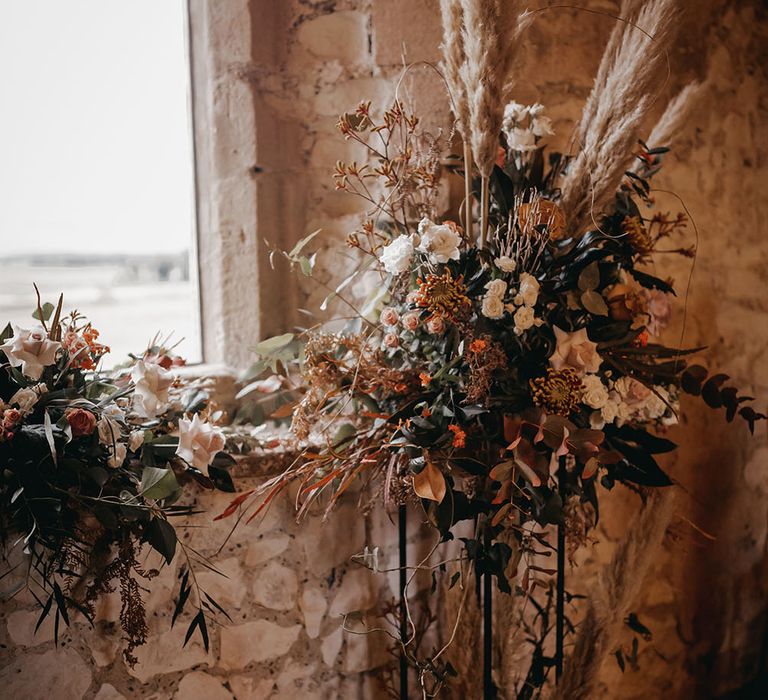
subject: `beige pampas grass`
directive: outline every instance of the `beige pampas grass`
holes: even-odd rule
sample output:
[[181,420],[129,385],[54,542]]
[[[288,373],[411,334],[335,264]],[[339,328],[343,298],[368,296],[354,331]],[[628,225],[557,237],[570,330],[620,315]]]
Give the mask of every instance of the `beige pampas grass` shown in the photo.
[[467,129],[469,122],[469,109],[466,88],[461,75],[462,67],[466,59],[462,31],[463,11],[459,0],[440,0],[443,34],[442,50],[443,58],[441,63],[442,69],[451,97],[451,105],[457,124],[458,129],[463,138],[467,139]]
[[488,231],[489,178],[496,160],[506,98],[513,82],[510,75],[517,53],[518,42],[521,34],[533,18],[529,13],[521,11],[521,3],[517,0],[461,0],[463,15],[462,36],[466,60],[462,66],[461,73],[467,95],[469,111],[469,123],[468,134],[474,160],[481,175],[481,223],[480,248],[484,245]]
[[474,158],[481,175],[489,177],[497,158],[498,142],[506,99],[511,84],[510,75],[512,66],[516,58],[520,35],[532,19],[530,14],[522,11],[522,3],[517,0],[460,0],[463,11],[463,42],[466,61],[462,68],[462,75],[467,94],[469,110],[469,134]]
[[672,143],[684,126],[685,122],[703,91],[702,85],[694,81],[682,89],[668,105],[663,114],[652,131],[646,142],[650,148],[668,146]]
[[623,21],[612,36],[600,65],[595,83],[576,133],[581,149],[571,163],[561,186],[561,201],[571,232],[576,235],[595,225],[595,221],[612,200],[633,158],[633,149],[641,133],[642,124],[653,102],[649,96],[661,87],[667,66],[667,52],[673,37],[674,20],[679,4],[679,0],[649,0],[641,6],[635,19],[631,15],[638,5],[637,0],[625,0],[621,11],[630,13],[631,24]]
[[670,490],[654,490],[648,493],[647,501],[628,529],[626,538],[619,545],[610,562],[601,573],[597,587],[592,596],[584,619],[578,629],[578,634],[573,651],[566,664],[562,678],[553,695],[553,700],[584,700],[593,697],[602,663],[615,647],[619,629],[637,596],[671,519],[674,502],[674,492]]
[[463,21],[463,11],[459,0],[441,0],[440,4],[443,30],[442,54],[443,52],[442,68],[451,98],[451,103],[458,129],[463,141],[463,154],[465,173],[464,213],[465,217],[464,225],[469,234],[472,230],[472,195],[471,174],[472,164],[471,149],[468,136],[469,110],[466,87],[462,77],[462,68],[466,60],[462,31]]
[[[476,697],[477,689],[482,687],[482,614],[475,594],[476,582],[474,570],[469,569],[462,581],[462,586],[457,585],[449,589],[447,582],[443,583],[442,607],[441,618],[448,629],[443,632],[449,637],[455,633],[446,650],[445,655],[457,672],[457,677],[451,681],[451,691],[456,693],[456,697],[465,698]],[[460,621],[457,626],[453,621]]]

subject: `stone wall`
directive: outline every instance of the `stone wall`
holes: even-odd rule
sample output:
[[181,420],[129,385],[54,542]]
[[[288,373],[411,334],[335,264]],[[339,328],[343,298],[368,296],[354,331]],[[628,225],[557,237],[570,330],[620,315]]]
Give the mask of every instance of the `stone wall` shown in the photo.
[[[214,78],[208,100],[210,150],[205,184],[207,224],[201,230],[204,264],[216,268],[204,289],[217,300],[206,321],[208,348],[222,342],[244,347],[252,336],[283,329],[299,293],[286,290],[284,269],[272,274],[259,245],[261,236],[284,246],[320,226],[323,232],[319,281],[337,279],[344,267],[342,236],[357,224],[362,209],[356,200],[334,190],[330,175],[335,161],[361,157],[335,131],[336,116],[365,98],[382,105],[391,100],[403,61],[436,61],[439,41],[438,0],[230,0],[225,3],[192,1],[205,18],[201,50]],[[275,504],[264,523],[239,529],[217,560],[230,580],[204,574],[233,614],[234,624],[215,631],[209,655],[194,641],[180,651],[185,624],[169,629],[169,598],[175,572],[167,569],[149,602],[152,629],[159,635],[140,652],[141,664],[131,671],[120,659],[114,606],[106,606],[96,634],[76,622],[55,650],[47,624],[33,637],[34,614],[24,599],[2,606],[0,683],[9,696],[64,698],[323,698],[385,697],[379,674],[368,672],[390,660],[381,637],[341,634],[339,612],[378,607],[394,594],[392,576],[375,575],[348,560],[366,545],[382,545],[384,562],[393,557],[392,528],[383,517],[365,522],[356,517],[354,497],[322,528],[318,516],[299,528],[286,501]],[[685,327],[685,344],[708,343],[710,362],[728,372],[745,392],[766,399],[767,301],[762,291],[768,271],[768,186],[765,133],[768,104],[766,11],[758,0],[735,3],[705,0],[687,5],[676,50],[670,55],[670,79],[659,86],[658,108],[690,79],[706,80],[706,93],[655,185],[678,193],[697,225],[699,248],[685,314],[679,313],[673,339]],[[674,431],[682,450],[670,469],[681,486],[676,519],[636,609],[655,637],[641,644],[640,670],[621,673],[610,659],[604,666],[602,698],[699,698],[719,696],[744,685],[765,666],[766,602],[768,591],[768,447],[764,425],[750,441],[746,430],[688,401],[687,423]],[[517,101],[546,103],[555,123],[554,146],[564,146],[590,87],[612,20],[600,13],[617,13],[618,1],[586,0],[579,4],[598,13],[559,8],[539,13],[530,32],[517,90]],[[607,500],[597,540],[571,579],[574,592],[585,589],[597,566],[607,560],[637,500],[618,490]],[[416,68],[401,88],[438,129],[448,113],[444,92],[428,66]],[[187,533],[206,552],[214,552],[226,532],[226,523],[208,523]],[[249,270],[260,272],[246,290],[267,303],[244,317],[238,311]],[[659,266],[685,290],[691,266],[673,262]],[[227,496],[201,496],[200,503],[213,514],[223,509]],[[677,212],[681,205],[673,195],[657,194],[659,208]],[[326,291],[311,291],[302,305],[312,308]],[[250,475],[237,483],[243,489],[259,477]]]

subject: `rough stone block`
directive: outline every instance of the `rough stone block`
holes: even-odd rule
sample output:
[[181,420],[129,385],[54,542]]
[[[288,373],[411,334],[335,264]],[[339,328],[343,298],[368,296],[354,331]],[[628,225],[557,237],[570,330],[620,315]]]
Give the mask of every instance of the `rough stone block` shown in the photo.
[[340,587],[330,607],[329,614],[332,618],[357,611],[367,611],[375,605],[378,599],[379,585],[379,575],[367,569],[358,568],[349,571],[345,574]]
[[242,669],[252,662],[261,662],[277,658],[286,654],[297,639],[302,628],[299,624],[286,627],[264,620],[257,620],[241,625],[224,627],[221,631],[221,656],[220,667],[230,670]]
[[319,635],[322,621],[328,606],[325,593],[320,588],[308,587],[304,589],[299,602],[300,607],[304,616],[306,635],[311,639],[316,639]]
[[233,700],[233,696],[222,684],[217,678],[206,673],[195,671],[184,676],[179,684],[178,689],[174,697],[175,700]]
[[442,31],[439,4],[438,0],[374,0],[372,7],[372,30],[375,62],[380,65],[402,65],[404,56],[407,63],[419,61],[435,61],[439,59],[439,46],[442,39]]
[[295,607],[298,588],[298,578],[294,570],[276,562],[270,562],[265,568],[255,579],[252,591],[252,598],[257,604],[272,610],[290,610]]
[[317,57],[328,59],[337,59],[343,63],[354,64],[365,60],[368,52],[368,32],[367,28],[368,18],[365,13],[354,11],[337,11],[303,22],[297,30],[297,42]]
[[0,670],[0,685],[3,697],[10,698],[46,698],[50,700],[81,700],[91,684],[92,674],[86,663],[72,648],[50,649],[42,654],[27,654],[20,656]]

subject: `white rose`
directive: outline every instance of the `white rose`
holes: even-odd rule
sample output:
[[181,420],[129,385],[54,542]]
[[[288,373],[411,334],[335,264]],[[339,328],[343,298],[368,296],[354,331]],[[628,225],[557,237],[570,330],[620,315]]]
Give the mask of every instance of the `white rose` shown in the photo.
[[655,420],[660,418],[667,412],[667,405],[664,400],[668,400],[668,393],[664,387],[660,386],[654,386],[656,393],[651,392],[644,404],[643,411],[646,417],[650,420]]
[[507,284],[504,280],[498,279],[490,281],[484,286],[487,291],[487,296],[495,296],[501,298],[505,295],[507,288]]
[[21,414],[25,415],[30,412],[37,402],[39,398],[38,392],[32,388],[21,388],[9,399],[9,405],[16,405]]
[[583,403],[594,409],[600,409],[608,402],[609,394],[607,387],[603,383],[599,376],[592,374],[587,374],[582,378],[583,394]]
[[524,305],[531,307],[535,306],[538,300],[538,296],[540,291],[540,287],[539,283],[533,275],[524,272],[520,276],[520,285],[518,295]]
[[511,150],[523,152],[535,150],[536,146],[535,137],[532,131],[526,129],[522,129],[518,127],[514,127],[505,132],[509,149]]
[[515,271],[517,266],[517,262],[511,258],[507,256],[502,256],[495,259],[494,262],[497,267],[504,272],[510,273]]
[[499,319],[504,315],[505,309],[504,304],[501,298],[495,295],[488,294],[483,298],[481,312],[486,317],[492,319]]
[[529,107],[523,105],[513,101],[505,106],[503,119],[505,124],[505,128],[510,128],[516,123],[524,120],[529,112]]
[[130,433],[128,441],[128,447],[131,451],[135,453],[142,447],[145,438],[145,434],[143,430],[135,430]]
[[550,118],[545,115],[532,119],[531,130],[534,135],[538,137],[555,135],[552,127],[552,123]]
[[223,431],[202,420],[196,414],[192,420],[183,419],[179,420],[179,444],[175,454],[207,476],[209,466],[218,452],[224,449],[225,441]]
[[620,401],[617,405],[617,414],[616,423],[620,426],[632,419],[633,415],[633,409],[623,401]]
[[604,423],[609,424],[614,422],[618,415],[618,408],[620,400],[614,391],[609,394],[609,399],[600,410]]
[[379,259],[387,272],[395,275],[400,274],[408,270],[413,256],[414,250],[413,244],[409,236],[402,234],[382,249]]
[[124,462],[127,455],[127,449],[125,444],[121,443],[116,443],[109,447],[109,452],[108,465],[114,469],[119,468]]
[[135,384],[134,401],[134,409],[141,417],[154,418],[163,410],[169,399],[168,391],[175,378],[173,374],[165,370],[157,364],[148,364],[141,360],[136,363],[131,372],[131,378]]
[[115,403],[107,405],[102,411],[101,416],[97,424],[100,444],[111,446],[118,441],[122,433],[122,425],[125,421],[125,414]]
[[0,351],[4,353],[12,367],[21,367],[21,373],[32,379],[39,380],[44,368],[54,364],[56,354],[61,346],[60,342],[50,340],[44,328],[38,326],[30,330],[24,329],[14,325],[13,329],[14,335],[0,347]]
[[430,262],[434,264],[441,263],[446,263],[450,260],[458,260],[460,256],[458,248],[461,243],[461,236],[451,227],[446,224],[438,225],[424,217],[419,224],[418,230],[421,238],[418,249],[429,255]]
[[536,324],[535,314],[533,308],[526,306],[522,306],[514,313],[515,334],[520,335],[525,331],[529,329]]

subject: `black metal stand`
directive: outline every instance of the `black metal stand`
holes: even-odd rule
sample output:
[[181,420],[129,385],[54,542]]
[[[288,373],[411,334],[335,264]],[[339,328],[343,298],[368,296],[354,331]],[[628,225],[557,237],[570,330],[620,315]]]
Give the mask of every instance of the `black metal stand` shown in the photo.
[[[493,640],[493,602],[492,575],[486,571],[483,575],[483,690],[483,700],[495,700],[497,690],[493,682],[492,675]],[[491,544],[490,533],[486,525],[484,537],[486,556]]]
[[484,700],[494,700],[496,697],[496,688],[493,682],[492,675],[493,620],[492,611],[492,578],[487,572],[483,577],[483,676]]
[[[556,594],[555,666],[556,680],[559,681],[562,675],[563,669],[564,652],[563,648],[565,625],[565,526],[563,522],[557,525],[557,571]],[[564,487],[566,467],[565,458],[561,457],[559,462],[558,479],[560,493],[564,505]]]
[[400,652],[399,664],[400,684],[400,700],[408,700],[408,666],[404,647],[408,636],[408,628],[406,615],[405,592],[407,580],[407,562],[406,521],[406,505],[400,505],[398,515],[399,555],[399,589],[400,599],[399,603],[400,625],[400,637],[403,647]]

